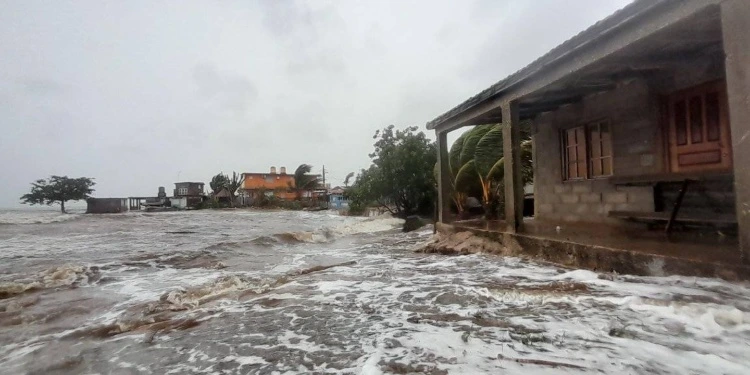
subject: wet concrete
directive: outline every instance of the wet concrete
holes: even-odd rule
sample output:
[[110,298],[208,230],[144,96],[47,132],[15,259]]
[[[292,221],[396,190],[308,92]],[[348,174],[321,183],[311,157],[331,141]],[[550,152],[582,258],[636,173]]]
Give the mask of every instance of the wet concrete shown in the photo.
[[680,275],[710,277],[717,277],[729,280],[750,280],[750,266],[741,265],[737,238],[714,231],[694,233],[680,233],[668,236],[664,232],[625,227],[613,227],[605,225],[566,225],[562,226],[547,222],[528,220],[518,233],[508,233],[503,222],[469,221],[438,225],[438,232],[446,236],[467,232],[493,241],[489,244],[459,245],[462,239],[437,246],[431,251],[446,253],[486,252],[514,256],[523,256],[555,263],[563,266],[588,269],[596,271],[652,276]]

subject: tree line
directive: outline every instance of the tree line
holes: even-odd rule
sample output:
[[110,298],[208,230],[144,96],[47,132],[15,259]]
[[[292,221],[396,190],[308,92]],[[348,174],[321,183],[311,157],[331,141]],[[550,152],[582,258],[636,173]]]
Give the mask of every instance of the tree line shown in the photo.
[[[94,191],[95,179],[86,177],[73,178],[54,175],[46,179],[40,179],[31,183],[30,192],[20,197],[21,204],[38,205],[49,205],[58,204],[62,213],[65,213],[65,204],[70,201],[78,201],[88,199]],[[242,175],[234,171],[231,176],[222,172],[213,176],[209,184],[212,191],[210,195],[215,206],[219,207],[218,198],[222,195],[226,195],[229,206],[234,207],[236,202],[235,198],[238,190],[242,185]],[[304,191],[319,188],[320,182],[318,176],[310,174],[313,165],[307,164],[301,164],[294,172],[294,183],[289,185],[288,189],[296,193],[297,200],[301,199]]]
[[[367,206],[386,210],[399,217],[403,217],[416,214],[431,215],[436,204],[437,188],[437,146],[415,127],[408,127],[400,131],[392,125],[375,132],[374,150],[370,155],[371,165],[358,173],[353,185],[346,189],[350,210],[353,214],[363,212]],[[475,126],[463,133],[451,146],[449,152],[450,194],[454,210],[462,217],[466,214],[466,205],[471,197],[479,201],[487,218],[496,218],[503,211],[504,195],[504,170],[502,126],[497,124]],[[522,127],[521,157],[523,184],[532,183],[530,124],[524,123]]]
[[[345,186],[351,214],[363,213],[369,206],[390,212],[399,218],[416,214],[431,215],[435,206],[437,191],[437,145],[415,126],[398,129],[391,125],[375,132],[373,150],[370,154],[371,165],[357,174],[351,173],[346,176]],[[495,218],[503,211],[504,197],[503,175],[504,171],[502,128],[500,124],[476,126],[463,133],[451,146],[449,151],[450,193],[454,209],[460,216],[464,216],[470,196],[479,200],[487,218]],[[31,192],[20,197],[23,204],[60,204],[61,212],[65,212],[65,202],[73,200],[82,200],[91,197],[95,183],[92,178],[82,177],[53,176],[32,182]],[[232,176],[222,173],[213,176],[209,184],[215,198],[225,191],[231,206],[235,204],[235,195],[242,184],[241,175],[233,171]],[[302,163],[294,172],[294,184],[288,187],[300,200],[304,191],[318,188],[320,184],[318,176],[310,174],[313,166]],[[532,183],[531,148],[529,124],[525,122],[522,126],[521,157],[523,184]],[[354,176],[353,184],[348,186]]]

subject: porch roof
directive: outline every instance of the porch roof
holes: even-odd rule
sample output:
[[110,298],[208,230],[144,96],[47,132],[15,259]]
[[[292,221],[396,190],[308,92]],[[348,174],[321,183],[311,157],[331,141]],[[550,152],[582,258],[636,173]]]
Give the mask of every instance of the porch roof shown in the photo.
[[427,122],[427,129],[443,132],[464,126],[502,122],[500,104],[510,100],[518,100],[520,119],[530,118],[539,113],[554,110],[561,106],[578,101],[585,95],[612,89],[618,80],[630,77],[651,74],[670,68],[699,53],[721,51],[721,30],[718,7],[713,6],[722,0],[637,0],[566,41],[525,67],[496,83],[431,121]]

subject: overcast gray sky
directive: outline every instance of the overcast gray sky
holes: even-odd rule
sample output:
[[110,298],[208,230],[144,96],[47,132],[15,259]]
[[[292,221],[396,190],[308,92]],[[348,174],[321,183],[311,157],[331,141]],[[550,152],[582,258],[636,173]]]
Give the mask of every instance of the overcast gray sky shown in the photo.
[[425,123],[541,55],[598,20],[627,4],[630,0],[545,0],[267,1],[41,1],[19,0],[0,2],[0,206],[13,207],[32,181],[53,174],[96,178],[96,197],[154,195],[160,185],[171,191],[176,180],[207,181],[218,172],[264,172],[272,165],[293,168],[302,163],[314,164],[316,173],[325,164],[332,184],[340,184],[347,173],[368,166],[374,131],[390,124],[424,128]]

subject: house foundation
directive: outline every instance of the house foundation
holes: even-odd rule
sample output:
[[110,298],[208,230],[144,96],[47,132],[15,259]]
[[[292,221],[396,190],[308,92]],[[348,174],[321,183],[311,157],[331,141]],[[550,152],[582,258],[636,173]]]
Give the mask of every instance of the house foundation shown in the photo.
[[750,281],[750,266],[742,265],[736,261],[737,243],[720,237],[695,239],[690,241],[668,242],[658,238],[645,237],[639,238],[627,232],[596,234],[589,227],[563,228],[552,227],[547,223],[524,222],[525,231],[520,233],[502,229],[508,226],[503,223],[469,222],[457,222],[452,224],[437,223],[437,238],[420,251],[457,255],[473,253],[486,253],[504,256],[511,256],[552,263],[564,267],[588,269],[598,272],[651,276],[661,276],[676,275],[720,278],[731,281]]

